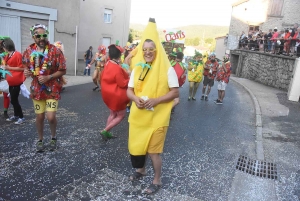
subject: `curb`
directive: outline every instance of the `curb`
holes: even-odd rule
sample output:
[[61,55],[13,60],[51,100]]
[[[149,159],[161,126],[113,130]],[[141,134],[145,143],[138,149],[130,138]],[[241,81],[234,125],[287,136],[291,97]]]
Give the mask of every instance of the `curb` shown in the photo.
[[233,77],[231,77],[231,80],[243,87],[249,94],[253,102],[255,107],[256,121],[255,128],[256,126],[256,154],[257,160],[265,161],[264,160],[264,151],[263,146],[262,127],[262,115],[260,106],[258,101],[256,97],[250,89],[246,86]]

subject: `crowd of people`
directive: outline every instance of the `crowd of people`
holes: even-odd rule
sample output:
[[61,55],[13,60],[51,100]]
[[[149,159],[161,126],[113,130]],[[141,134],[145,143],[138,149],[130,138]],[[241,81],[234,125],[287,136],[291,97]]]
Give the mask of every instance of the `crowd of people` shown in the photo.
[[[92,45],[85,54],[85,75],[90,75],[91,65],[95,62],[95,69],[92,79],[95,85],[94,90],[100,91],[103,101],[109,110],[108,117],[104,128],[99,128],[99,134],[105,142],[116,137],[112,134],[111,129],[118,125],[125,117],[126,109],[131,111],[128,118],[129,126],[128,146],[132,167],[137,170],[128,177],[130,181],[140,180],[147,174],[146,161],[148,157],[151,159],[154,171],[153,181],[143,192],[150,194],[156,193],[162,185],[161,180],[162,158],[161,158],[172,112],[179,103],[179,89],[185,82],[187,76],[189,83],[189,95],[188,100],[196,100],[195,96],[200,83],[204,79],[201,99],[206,101],[216,78],[218,82],[219,97],[214,103],[222,104],[225,93],[225,88],[229,80],[230,72],[229,56],[224,57],[224,62],[218,62],[213,52],[204,63],[200,52],[195,52],[194,60],[190,61],[187,67],[183,62],[184,54],[180,48],[168,56],[160,42],[155,20],[151,17],[143,34],[140,44],[121,47],[118,43],[108,46],[108,54],[104,45],[98,46],[98,52],[93,55]],[[21,86],[26,78],[31,78],[30,97],[33,102],[37,135],[36,152],[43,152],[47,150],[53,151],[57,149],[57,138],[56,134],[57,124],[56,115],[63,87],[66,83],[64,76],[66,72],[66,63],[62,42],[58,41],[52,44],[48,41],[48,30],[46,26],[41,24],[35,24],[30,30],[33,41],[22,54],[16,51],[13,41],[8,37],[0,37],[0,47],[3,55],[1,61],[1,81],[6,80],[9,85],[9,91],[4,94],[4,115],[6,120],[20,124],[25,122],[21,106],[18,100]],[[46,145],[44,138],[44,124],[46,118],[48,121],[51,134],[50,145]],[[9,98],[14,110],[14,115],[8,116]]]
[[219,105],[222,105],[225,94],[225,89],[229,81],[231,73],[231,67],[229,55],[226,54],[223,58],[223,61],[217,59],[215,54],[213,51],[206,60],[207,61],[203,61],[203,55],[196,51],[195,54],[194,59],[189,62],[188,69],[189,93],[188,101],[192,100],[196,100],[195,96],[199,86],[203,80],[202,94],[200,100],[209,101],[208,97],[210,93],[211,89],[214,85],[215,79],[218,84],[217,89],[218,87],[218,98],[214,102]]
[[242,49],[265,52],[272,54],[295,57],[300,57],[300,28],[298,24],[299,23],[295,23],[293,28],[287,28],[280,30],[276,27],[273,29],[269,29],[268,33],[261,30],[250,30],[248,33],[242,32],[239,39],[239,48]]

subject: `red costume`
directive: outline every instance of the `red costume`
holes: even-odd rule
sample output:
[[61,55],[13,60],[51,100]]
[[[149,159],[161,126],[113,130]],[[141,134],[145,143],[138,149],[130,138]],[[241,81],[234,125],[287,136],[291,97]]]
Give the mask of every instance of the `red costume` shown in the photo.
[[[25,81],[25,77],[23,71],[18,71],[10,70],[12,76],[6,76],[6,79],[10,87],[11,86],[18,86],[20,85]],[[18,67],[22,68],[23,67],[22,62],[22,56],[20,52],[15,51],[10,58],[8,54],[4,59],[7,65],[11,67]]]
[[126,106],[129,102],[129,100],[127,96],[127,90],[129,79],[129,77],[125,70],[123,70],[121,66],[117,64],[113,63],[113,61],[109,60],[111,61],[108,61],[102,73],[101,80],[100,80],[102,88],[101,91],[103,100],[107,106],[110,110],[115,111],[125,110]]
[[185,73],[185,69],[182,63],[183,62],[176,62],[174,66],[173,66],[178,78],[179,87],[180,87],[185,83],[186,77]]

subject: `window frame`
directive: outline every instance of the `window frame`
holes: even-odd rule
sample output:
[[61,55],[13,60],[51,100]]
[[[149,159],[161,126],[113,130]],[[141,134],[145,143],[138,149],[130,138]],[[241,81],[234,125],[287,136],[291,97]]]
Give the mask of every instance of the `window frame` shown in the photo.
[[112,22],[112,18],[113,10],[114,9],[106,8],[104,10],[104,16],[103,14],[104,19],[104,23],[109,24],[113,23]]
[[260,26],[258,25],[249,25],[248,33],[250,31],[260,30]]

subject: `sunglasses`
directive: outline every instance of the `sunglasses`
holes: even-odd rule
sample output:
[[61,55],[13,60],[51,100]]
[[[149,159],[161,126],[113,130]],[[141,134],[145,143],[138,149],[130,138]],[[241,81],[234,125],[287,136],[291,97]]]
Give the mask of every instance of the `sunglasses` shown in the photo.
[[47,38],[48,35],[46,34],[36,34],[34,35],[36,39],[37,37],[38,39],[43,38]]
[[144,53],[146,52],[150,52],[151,53],[156,51],[156,49],[154,48],[144,48],[142,49]]

